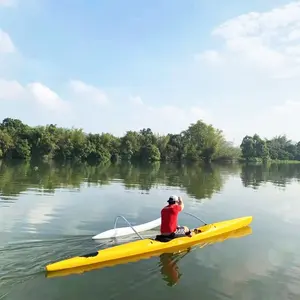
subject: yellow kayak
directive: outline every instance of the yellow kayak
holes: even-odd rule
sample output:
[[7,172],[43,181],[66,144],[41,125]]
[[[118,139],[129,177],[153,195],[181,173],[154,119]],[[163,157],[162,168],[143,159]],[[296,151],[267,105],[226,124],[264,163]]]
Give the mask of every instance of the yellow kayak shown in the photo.
[[115,260],[97,263],[96,264],[88,265],[66,269],[55,271],[50,272],[46,273],[46,277],[49,278],[59,277],[72,275],[77,274],[82,274],[82,273],[109,267],[113,267],[117,265],[123,264],[132,263],[155,256],[159,256],[165,253],[170,253],[174,254],[184,252],[192,246],[199,246],[201,249],[207,246],[218,242],[222,242],[228,239],[235,239],[244,237],[252,233],[251,227],[247,226],[225,233],[199,241],[189,244],[188,248],[185,245],[170,249],[157,251],[150,253],[143,253],[139,255],[131,257],[127,257]]
[[160,251],[161,253],[166,252],[171,252],[177,248],[188,247],[201,242],[201,241],[248,226],[252,221],[252,216],[245,217],[239,218],[219,222],[198,227],[197,229],[201,231],[200,233],[193,233],[192,237],[179,237],[167,242],[162,242],[147,238],[119,245],[101,250],[81,256],[79,256],[63,260],[50,264],[46,266],[46,271],[50,272],[91,265],[111,262],[123,259],[136,257],[142,254],[148,255],[150,257]]

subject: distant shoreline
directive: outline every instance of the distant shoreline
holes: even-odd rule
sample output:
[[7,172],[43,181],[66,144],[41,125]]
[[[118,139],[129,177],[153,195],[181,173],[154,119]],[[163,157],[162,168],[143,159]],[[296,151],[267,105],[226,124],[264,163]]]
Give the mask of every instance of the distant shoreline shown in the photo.
[[249,160],[242,158],[241,157],[238,161],[241,163],[256,164],[270,164],[268,163],[277,164],[300,164],[300,161],[298,160],[280,160],[276,159],[260,160],[259,159],[255,160]]
[[162,135],[156,134],[149,128],[138,131],[127,131],[123,137],[117,137],[109,133],[94,134],[86,133],[81,129],[71,128],[62,128],[52,124],[44,126],[38,126],[32,127],[17,119],[7,118],[0,123],[0,159],[34,159],[38,158],[44,160],[90,162],[94,164],[119,161],[130,162],[176,162],[233,163],[237,162],[246,163],[273,163],[296,164],[300,163],[300,142],[294,144],[284,136],[276,137],[270,140],[260,138],[259,135],[245,136],[242,141],[240,147],[236,147],[225,139],[222,131],[199,120],[180,133]]

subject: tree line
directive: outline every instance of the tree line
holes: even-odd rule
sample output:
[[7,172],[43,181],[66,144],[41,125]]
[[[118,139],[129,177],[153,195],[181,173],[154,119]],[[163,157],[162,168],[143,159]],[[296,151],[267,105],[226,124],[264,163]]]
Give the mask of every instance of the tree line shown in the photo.
[[286,137],[285,135],[281,136],[277,136],[271,139],[262,139],[257,133],[252,136],[248,136],[248,135],[244,137],[240,146],[243,158],[248,161],[260,161],[274,160],[289,161],[300,161],[300,142],[293,142]]
[[34,158],[48,158],[58,160],[73,160],[98,162],[117,161],[183,161],[181,160],[193,161],[202,160],[208,162],[217,160],[236,159],[240,156],[240,149],[225,140],[222,131],[215,129],[212,125],[208,125],[201,121],[191,124],[188,129],[176,134],[161,135],[153,133],[151,129],[149,128],[138,131],[127,131],[125,135],[121,137],[117,137],[109,133],[94,134],[90,133],[85,133],[82,129],[70,128],[62,128],[52,124],[45,126],[38,126],[32,127],[17,119],[7,118],[0,123],[0,158],[17,158],[21,159]]
[[44,159],[82,161],[97,163],[124,161],[130,162],[135,161],[151,162],[158,161],[202,161],[206,162],[219,161],[247,160],[249,161],[273,159],[282,160],[300,160],[300,143],[293,143],[285,137],[276,137],[270,140],[263,140],[257,135],[244,137],[240,147],[236,147],[225,139],[222,131],[199,120],[180,133],[163,135],[154,134],[150,128],[145,128],[138,131],[127,131],[123,137],[117,137],[109,133],[85,133],[82,129],[70,128],[63,128],[53,124],[42,126],[29,126],[18,119],[6,118],[0,124],[0,158],[9,159],[21,159],[40,158]]

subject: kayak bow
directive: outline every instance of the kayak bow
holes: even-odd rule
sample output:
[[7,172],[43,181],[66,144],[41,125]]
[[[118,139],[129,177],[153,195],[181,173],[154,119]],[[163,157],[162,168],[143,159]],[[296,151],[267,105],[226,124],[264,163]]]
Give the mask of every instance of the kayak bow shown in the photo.
[[159,251],[166,252],[174,248],[184,246],[188,247],[203,240],[248,226],[252,221],[252,216],[249,216],[223,221],[217,223],[205,225],[196,229],[201,230],[201,233],[193,233],[193,237],[182,237],[173,239],[167,242],[162,242],[147,238],[108,248],[84,255],[62,260],[48,265],[46,267],[46,271],[50,272],[72,268],[79,267],[101,263],[137,256],[141,254],[151,254]]

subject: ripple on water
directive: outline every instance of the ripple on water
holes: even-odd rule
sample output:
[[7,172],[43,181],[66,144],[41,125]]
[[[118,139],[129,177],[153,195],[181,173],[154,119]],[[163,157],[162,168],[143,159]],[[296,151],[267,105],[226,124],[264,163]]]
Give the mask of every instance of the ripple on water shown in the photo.
[[10,243],[0,248],[0,282],[1,296],[3,290],[5,295],[6,292],[16,284],[22,283],[39,275],[44,272],[44,268],[48,263],[52,262],[54,257],[58,260],[67,258],[72,256],[84,254],[96,248],[102,248],[106,247],[108,243],[94,243],[89,236],[74,236],[62,237],[64,236],[52,239],[39,239],[28,241],[22,241]]

